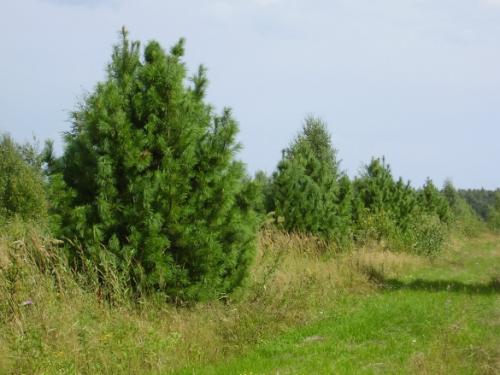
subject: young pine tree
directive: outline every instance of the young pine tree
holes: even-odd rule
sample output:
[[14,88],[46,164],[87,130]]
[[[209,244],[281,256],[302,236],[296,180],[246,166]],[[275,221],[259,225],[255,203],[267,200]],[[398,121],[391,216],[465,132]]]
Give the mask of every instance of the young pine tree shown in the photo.
[[418,202],[420,209],[424,212],[428,214],[436,214],[439,218],[442,223],[449,224],[452,218],[452,215],[449,204],[445,198],[433,183],[431,179],[428,178],[425,183],[422,189],[418,193]]
[[130,282],[136,290],[162,290],[172,298],[189,299],[213,298],[231,291],[242,283],[253,255],[256,230],[256,218],[246,195],[244,166],[234,158],[239,147],[235,139],[239,127],[227,108],[218,116],[204,100],[207,82],[203,66],[192,79],[192,86],[186,86],[186,69],[182,59],[185,41],[181,40],[167,54],[155,40],[147,44],[141,57],[140,43],[129,41],[126,30],[122,30],[121,41],[114,49],[106,80],[100,83],[73,115],[73,128],[65,137],[66,147],[61,160],[55,166],[52,177],[53,187],[62,194],[55,207],[62,235],[75,241],[84,256],[98,263],[105,255],[123,271],[128,273]]
[[358,239],[373,238],[380,240],[399,237],[412,226],[416,211],[417,203],[416,193],[409,183],[405,183],[401,177],[395,182],[389,165],[382,159],[374,158],[354,181],[354,219],[356,224]]
[[395,199],[394,195],[396,188],[396,184],[393,178],[389,165],[385,163],[384,159],[373,158],[369,164],[365,166],[359,177],[354,180],[355,200],[355,216],[358,221],[363,213],[376,213],[384,211],[390,211],[393,205]]
[[[332,146],[330,136],[324,122],[314,117],[307,117],[302,131],[288,148],[283,151],[283,155],[273,176],[272,190],[275,213],[277,220],[283,219],[283,225],[286,230],[314,234],[326,239],[339,241],[347,235],[348,227],[345,223],[350,221],[350,211],[346,205],[340,206],[344,203],[339,201],[340,197],[338,164],[335,151]],[[346,199],[350,198],[349,192],[344,192]]]

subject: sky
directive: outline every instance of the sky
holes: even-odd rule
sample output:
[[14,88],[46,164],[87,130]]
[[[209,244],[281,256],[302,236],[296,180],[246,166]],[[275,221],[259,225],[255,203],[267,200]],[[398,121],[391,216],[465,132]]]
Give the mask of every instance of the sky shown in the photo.
[[57,151],[62,152],[62,133],[70,129],[69,114],[105,75],[105,68],[110,59],[112,45],[118,41],[118,31],[126,25],[131,37],[144,43],[154,39],[168,50],[181,36],[186,38],[185,62],[192,74],[200,63],[207,67],[210,83],[206,99],[220,111],[226,106],[231,107],[240,127],[239,141],[244,145],[239,156],[247,165],[250,173],[260,170],[273,172],[282,152],[299,132],[306,116],[312,113],[326,121],[343,168],[352,177],[373,157],[385,156],[396,177],[401,176],[419,187],[428,176],[439,186],[449,177],[458,188],[500,188],[500,0],[115,0],[0,0],[0,33],[3,39],[0,57],[0,132],[8,132],[18,141],[54,139]]

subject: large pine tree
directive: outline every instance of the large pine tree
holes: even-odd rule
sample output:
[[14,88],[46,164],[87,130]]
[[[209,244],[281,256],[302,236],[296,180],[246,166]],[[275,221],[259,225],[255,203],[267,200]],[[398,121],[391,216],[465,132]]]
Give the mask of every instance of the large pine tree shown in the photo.
[[62,235],[75,240],[88,258],[100,259],[105,252],[123,270],[129,273],[131,283],[137,289],[161,289],[173,298],[190,299],[213,298],[231,291],[242,283],[254,250],[254,240],[256,232],[255,216],[245,196],[244,166],[234,158],[239,147],[235,139],[239,127],[227,108],[219,116],[204,100],[207,80],[203,66],[191,80],[191,85],[186,85],[186,69],[181,59],[184,52],[184,41],[180,40],[167,54],[156,41],[148,42],[143,53],[139,43],[129,41],[126,30],[122,30],[121,41],[114,49],[106,80],[100,83],[73,114],[73,128],[66,136],[66,148],[59,165],[60,179],[53,175],[53,181],[66,191],[58,206]]

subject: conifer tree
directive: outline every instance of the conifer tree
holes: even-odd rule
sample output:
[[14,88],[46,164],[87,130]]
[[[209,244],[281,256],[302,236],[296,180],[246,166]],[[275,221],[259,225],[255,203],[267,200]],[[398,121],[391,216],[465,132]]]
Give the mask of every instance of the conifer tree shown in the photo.
[[346,212],[345,208],[339,210],[339,180],[338,164],[335,151],[332,146],[330,136],[324,122],[314,117],[308,117],[305,121],[302,131],[287,149],[283,150],[283,155],[273,176],[272,192],[274,197],[274,204],[276,219],[283,218],[283,225],[286,230],[315,234],[329,240],[338,240],[344,236],[346,228],[342,222],[346,219],[340,215],[350,218],[350,212]]
[[352,241],[353,227],[353,203],[354,195],[352,183],[347,174],[343,172],[338,180],[338,190],[336,200],[337,226],[338,228],[336,232],[340,243],[347,244]]
[[433,183],[431,179],[428,178],[425,183],[422,189],[419,191],[418,198],[419,207],[426,213],[433,213],[437,214],[441,222],[448,224],[451,222],[451,213],[450,208],[448,203],[444,197]]
[[390,209],[393,213],[393,217],[400,230],[405,231],[409,229],[410,225],[412,225],[418,210],[418,204],[416,191],[411,187],[409,180],[405,183],[401,177],[400,177],[396,183],[394,189],[394,195]]
[[390,167],[384,159],[374,158],[364,169],[361,174],[354,182],[354,219],[361,238],[368,236],[377,238],[378,240],[396,237],[401,238],[414,224],[415,216],[417,212],[417,196],[415,191],[408,182],[404,182],[401,177],[395,182]]
[[182,60],[185,41],[181,39],[167,54],[155,40],[146,44],[142,58],[140,42],[131,42],[123,28],[120,43],[114,47],[111,61],[107,70],[107,79],[99,84],[72,116],[72,130],[65,136],[66,145],[64,154],[51,178],[62,197],[55,206],[62,235],[76,241],[86,257],[97,261],[105,254],[130,275],[130,281],[136,290],[160,289],[172,298],[191,299],[213,298],[231,291],[242,283],[253,255],[257,221],[247,195],[244,166],[234,158],[239,147],[235,140],[238,128],[229,108],[219,115],[204,100],[207,81],[205,68],[201,67],[191,80],[192,86],[186,86],[186,68]]
[[460,197],[451,180],[447,179],[444,183],[442,191],[442,193],[449,205],[454,211],[458,209],[458,207],[460,204]]
[[364,210],[373,213],[384,211],[390,211],[393,205],[395,199],[394,194],[396,189],[396,185],[389,165],[385,163],[385,159],[373,158],[369,164],[365,166],[360,176],[354,180],[354,184],[356,200],[356,210],[355,215],[357,220]]

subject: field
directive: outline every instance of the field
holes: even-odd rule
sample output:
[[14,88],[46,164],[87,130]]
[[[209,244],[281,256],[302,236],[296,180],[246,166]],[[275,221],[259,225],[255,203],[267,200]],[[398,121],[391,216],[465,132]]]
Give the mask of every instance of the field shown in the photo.
[[340,373],[497,374],[500,368],[499,338],[500,310],[498,271],[500,267],[500,238],[488,233],[472,239],[450,239],[446,250],[434,259],[387,251],[374,243],[338,254],[318,239],[265,230],[260,233],[259,251],[247,286],[234,295],[215,302],[181,306],[166,305],[159,297],[145,297],[135,304],[128,300],[118,278],[115,279],[114,301],[103,300],[101,288],[92,284],[91,279],[77,280],[56,255],[58,246],[40,231],[21,224],[14,224],[4,230],[0,245],[1,274],[0,369],[5,373],[21,374],[28,373],[116,373],[251,374]]
[[386,278],[374,269],[373,280],[379,284],[378,290],[363,296],[352,295],[339,298],[337,306],[324,313],[324,318],[317,322],[291,331],[279,338],[270,340],[242,356],[223,364],[219,364],[203,369],[187,370],[183,373],[212,374],[297,374],[325,373],[370,374],[374,373],[393,374],[497,374],[500,370],[500,308],[498,272],[500,268],[500,243],[498,238],[487,237],[458,244],[443,257],[409,274],[402,273],[399,277]]

